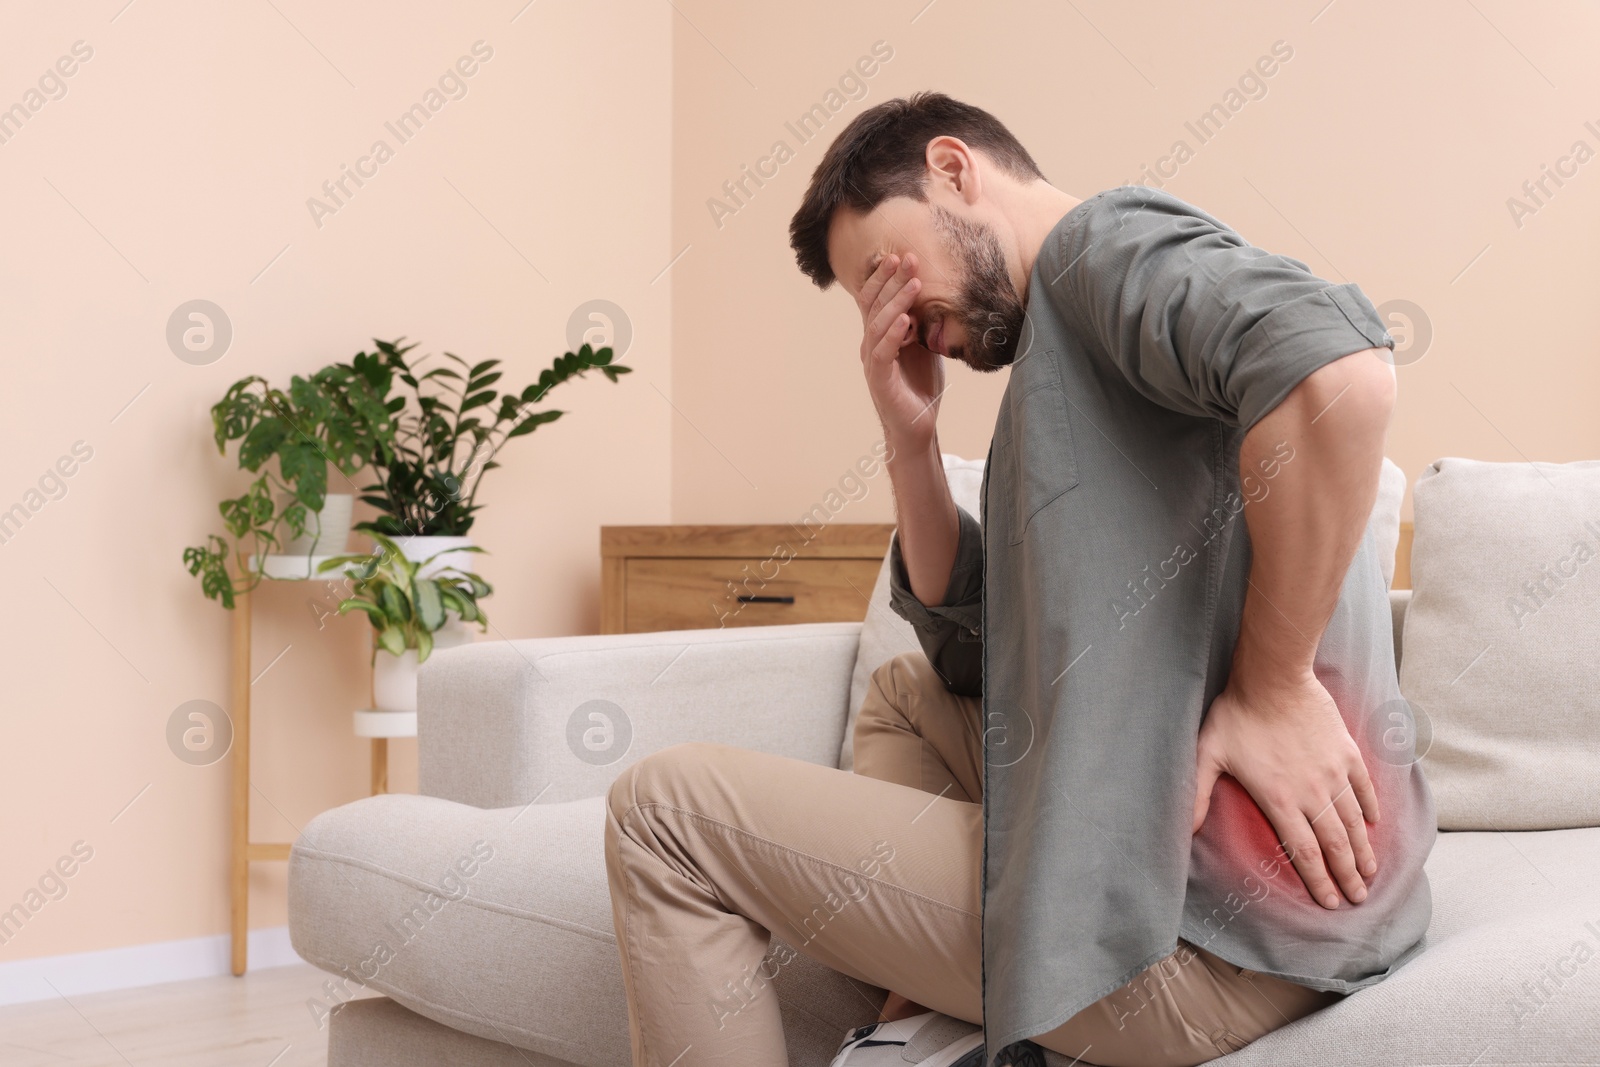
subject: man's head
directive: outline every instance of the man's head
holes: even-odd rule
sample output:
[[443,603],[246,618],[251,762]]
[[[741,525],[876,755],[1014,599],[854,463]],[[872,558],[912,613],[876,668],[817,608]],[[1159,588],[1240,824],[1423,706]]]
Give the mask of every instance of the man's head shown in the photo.
[[1037,250],[1022,250],[1008,205],[1009,192],[1045,179],[1030,155],[1001,123],[985,111],[932,91],[880,103],[855,118],[828,148],[789,227],[800,270],[825,290],[837,279],[854,297],[885,255],[915,253],[922,287],[911,308],[912,340],[979,370],[995,370],[1013,361],[1023,322],[1027,279],[1021,265]]

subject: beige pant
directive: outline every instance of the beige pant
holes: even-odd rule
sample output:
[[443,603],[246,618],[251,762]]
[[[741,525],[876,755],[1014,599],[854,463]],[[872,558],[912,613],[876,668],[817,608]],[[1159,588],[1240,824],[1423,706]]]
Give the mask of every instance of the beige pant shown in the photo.
[[[922,653],[907,653],[877,669],[854,730],[855,773],[707,741],[675,745],[628,766],[609,790],[605,843],[608,877],[625,984],[634,1067],[782,1067],[787,1064],[779,1007],[769,981],[787,960],[767,952],[770,933],[841,973],[960,1019],[981,1024],[980,872],[982,843],[980,700],[949,694]],[[1176,952],[1035,1042],[1090,1065],[1176,1067],[1211,1060],[1340,998],[1239,968],[1181,941]]]

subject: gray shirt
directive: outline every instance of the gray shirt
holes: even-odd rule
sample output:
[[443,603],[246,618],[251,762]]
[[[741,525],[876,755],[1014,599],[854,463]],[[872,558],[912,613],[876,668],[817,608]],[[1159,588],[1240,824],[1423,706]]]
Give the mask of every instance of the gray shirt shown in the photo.
[[[1326,990],[1349,992],[1381,980],[1418,950],[1432,911],[1423,865],[1436,831],[1431,796],[1414,758],[1414,734],[1398,689],[1386,586],[1371,529],[1357,549],[1314,664],[1362,751],[1379,796],[1381,821],[1368,829],[1380,866],[1364,903],[1326,910],[1310,898],[1264,815],[1231,777],[1220,780],[1203,830],[1191,836],[1198,730],[1207,706],[1225,686],[1246,590],[1251,547],[1242,510],[1295,470],[1289,442],[1241,480],[1241,438],[1312,371],[1347,354],[1394,342],[1356,284],[1331,285],[1294,258],[1256,248],[1219,220],[1161,190],[1123,185],[1074,206],[1047,236],[1029,281],[1026,327],[996,423],[984,476],[982,523],[961,510],[957,558],[943,605],[924,606],[911,594],[897,538],[891,543],[891,599],[953,691],[984,698],[983,1005],[989,1063],[1003,1045],[1049,1031],[1176,949],[1179,936],[1237,965]],[[1125,1025],[1139,1025],[1140,995],[1124,992]]]

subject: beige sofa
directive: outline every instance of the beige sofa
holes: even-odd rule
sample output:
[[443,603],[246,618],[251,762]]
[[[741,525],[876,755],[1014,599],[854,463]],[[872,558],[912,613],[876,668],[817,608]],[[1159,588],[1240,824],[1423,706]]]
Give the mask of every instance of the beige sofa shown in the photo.
[[[866,622],[481,643],[435,655],[420,675],[420,794],[365,799],[317,816],[293,847],[289,872],[291,938],[301,956],[337,976],[325,1000],[307,1007],[330,1024],[330,1067],[628,1067],[628,1027],[602,854],[603,794],[622,766],[674,743],[705,738],[834,766],[850,767],[849,734],[868,672],[892,653],[916,647],[910,629],[887,608],[886,581],[880,578]],[[1600,1062],[1600,558],[1577,562],[1576,536],[1600,545],[1600,464],[1496,465],[1447,460],[1426,471],[1417,488],[1412,592],[1392,593],[1403,690],[1416,708],[1418,747],[1439,807],[1441,830],[1427,866],[1435,901],[1426,951],[1388,980],[1216,1062],[1230,1064],[1572,1064]],[[847,1029],[873,1019],[884,995],[800,956],[775,979],[792,1067],[824,1067]],[[1390,465],[1371,529],[1392,556],[1404,478]],[[956,500],[976,514],[981,463],[945,460]],[[1505,604],[1523,575],[1549,575],[1518,611]],[[338,1006],[359,983],[387,995]]]

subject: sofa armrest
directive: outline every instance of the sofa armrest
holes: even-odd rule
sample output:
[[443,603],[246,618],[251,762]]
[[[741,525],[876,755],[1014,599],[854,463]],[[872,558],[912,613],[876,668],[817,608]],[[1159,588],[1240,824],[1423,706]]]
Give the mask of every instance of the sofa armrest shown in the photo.
[[601,795],[623,768],[646,755],[680,742],[705,739],[837,767],[847,714],[851,675],[859,642],[861,623],[809,624],[483,642],[434,653],[418,674],[419,787],[423,794],[488,808],[563,801]]

